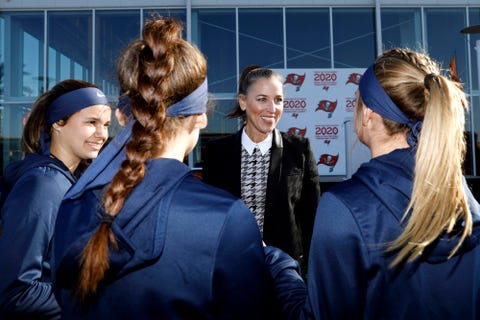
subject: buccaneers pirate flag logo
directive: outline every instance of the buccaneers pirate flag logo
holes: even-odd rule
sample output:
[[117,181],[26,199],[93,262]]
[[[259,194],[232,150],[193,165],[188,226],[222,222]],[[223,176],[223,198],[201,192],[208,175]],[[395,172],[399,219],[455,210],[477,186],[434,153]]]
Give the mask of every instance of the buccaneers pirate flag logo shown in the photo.
[[317,161],[317,165],[321,164],[325,165],[329,167],[329,172],[332,172],[338,160],[339,156],[339,154],[335,155],[327,154],[322,154],[320,157],[318,163]]
[[284,83],[285,84],[291,84],[295,86],[296,86],[296,91],[299,91],[305,79],[306,74],[301,75],[293,73],[289,73],[291,74],[288,74]]
[[362,77],[362,74],[358,73],[351,73],[348,79],[345,84],[352,83],[358,85],[359,85],[360,81]]
[[328,114],[328,118],[331,118],[332,115],[335,110],[337,105],[337,101],[322,100],[320,100],[315,111],[321,110],[327,112]]
[[289,134],[291,134],[305,136],[305,135],[307,131],[306,127],[303,129],[302,129],[295,127],[290,127],[287,132]]

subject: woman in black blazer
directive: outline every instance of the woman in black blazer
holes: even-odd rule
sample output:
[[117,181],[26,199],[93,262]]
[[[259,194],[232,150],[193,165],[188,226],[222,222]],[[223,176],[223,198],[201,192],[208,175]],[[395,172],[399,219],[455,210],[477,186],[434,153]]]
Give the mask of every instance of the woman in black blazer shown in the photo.
[[[316,209],[320,196],[320,188],[318,172],[313,153],[308,139],[301,136],[283,133],[275,128],[283,112],[283,82],[281,76],[272,70],[253,65],[246,68],[241,75],[236,109],[228,116],[232,118],[242,117],[245,125],[235,134],[209,142],[204,149],[204,163],[202,176],[205,182],[223,189],[244,200],[255,216],[266,244],[280,248],[299,261],[303,271],[306,271],[309,249]],[[254,153],[257,147],[262,155]]]

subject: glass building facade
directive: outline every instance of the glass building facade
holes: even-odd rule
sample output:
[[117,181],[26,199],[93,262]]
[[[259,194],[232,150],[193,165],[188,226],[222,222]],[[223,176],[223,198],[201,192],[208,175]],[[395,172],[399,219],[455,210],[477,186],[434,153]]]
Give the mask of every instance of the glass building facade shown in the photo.
[[[446,6],[417,5],[396,7],[374,5],[336,6],[332,0],[330,5],[308,6],[284,6],[257,7],[236,5],[208,7],[165,5],[165,0],[160,7],[68,9],[3,9],[0,13],[0,164],[3,168],[9,163],[22,157],[20,138],[23,126],[33,101],[41,94],[62,80],[70,78],[80,79],[97,84],[115,105],[119,94],[116,67],[118,57],[130,40],[140,37],[142,23],[155,14],[174,16],[185,22],[185,37],[197,45],[208,58],[209,91],[215,96],[216,105],[209,117],[209,126],[201,133],[201,140],[189,159],[191,168],[201,167],[201,147],[209,138],[238,131],[239,123],[235,120],[229,120],[224,117],[234,107],[238,77],[242,69],[249,64],[258,64],[271,68],[367,68],[382,50],[394,47],[405,47],[426,51],[447,69],[451,60],[455,56],[458,75],[470,96],[471,108],[467,118],[467,131],[475,133],[470,139],[472,152],[469,156],[475,161],[476,134],[480,132],[480,91],[479,86],[480,34],[466,34],[459,32],[467,26],[480,24],[480,5],[462,4]],[[480,174],[474,166],[466,175],[474,177]],[[115,135],[119,127],[114,125],[110,134]]]

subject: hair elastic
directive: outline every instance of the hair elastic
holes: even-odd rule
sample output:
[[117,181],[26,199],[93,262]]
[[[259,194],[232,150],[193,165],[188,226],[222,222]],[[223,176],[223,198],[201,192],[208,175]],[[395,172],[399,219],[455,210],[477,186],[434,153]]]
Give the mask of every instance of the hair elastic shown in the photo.
[[166,112],[167,116],[178,116],[185,115],[185,116],[205,113],[207,111],[208,93],[208,82],[206,78],[202,84],[196,89],[188,95],[181,100],[173,104],[167,108]]
[[104,105],[108,104],[108,100],[105,95],[100,89],[92,87],[88,87],[71,91],[62,95],[53,101],[48,108],[47,113],[47,123],[49,127],[54,123],[71,115],[84,108],[95,105]]
[[100,223],[105,223],[109,226],[111,226],[116,217],[117,216],[113,216],[105,212],[104,206],[103,205],[99,205],[97,208],[97,212],[100,216],[101,218]]
[[430,74],[426,74],[424,78],[424,85],[427,90],[430,90],[430,81],[437,76],[437,75],[433,73],[428,73]]
[[115,216],[109,215],[111,214],[104,213],[102,214],[101,223],[105,223],[109,226],[111,226],[114,220],[115,220]]

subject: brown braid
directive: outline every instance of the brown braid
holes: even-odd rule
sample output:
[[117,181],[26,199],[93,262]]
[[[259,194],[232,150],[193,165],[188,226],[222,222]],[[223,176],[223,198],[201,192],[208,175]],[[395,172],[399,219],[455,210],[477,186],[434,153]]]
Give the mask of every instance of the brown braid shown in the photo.
[[[166,107],[182,99],[198,87],[206,79],[206,60],[197,48],[182,39],[182,24],[170,18],[160,19],[146,22],[143,31],[143,40],[136,40],[131,43],[119,60],[118,71],[120,84],[131,100],[132,112],[136,121],[132,128],[132,138],[126,147],[126,159],[114,177],[103,198],[103,206],[108,215],[117,216],[134,187],[141,182],[145,174],[145,167],[147,160],[157,157],[163,150],[166,142],[184,122],[181,118],[166,118]],[[109,267],[108,260],[108,246],[117,247],[116,241],[112,231],[106,222],[102,223],[83,251],[81,258],[81,272],[76,293],[78,298],[83,301],[89,296],[95,294],[98,286]]]

